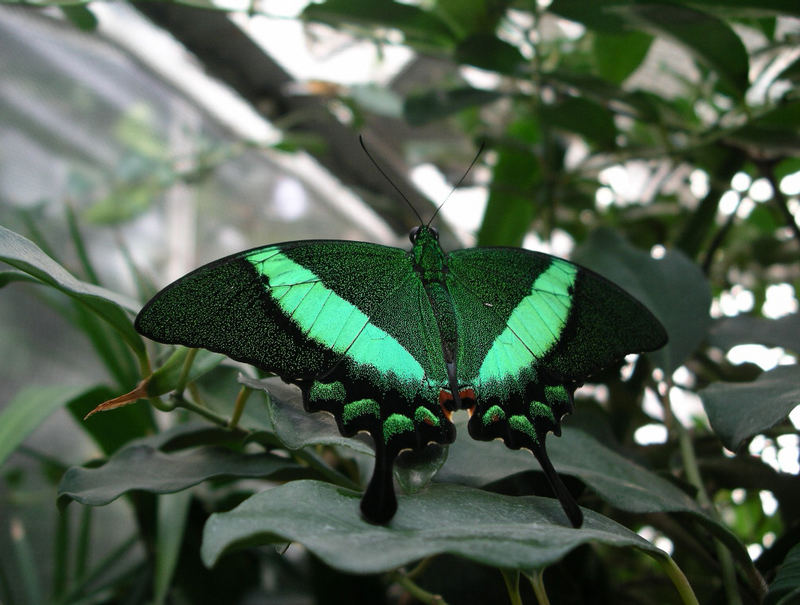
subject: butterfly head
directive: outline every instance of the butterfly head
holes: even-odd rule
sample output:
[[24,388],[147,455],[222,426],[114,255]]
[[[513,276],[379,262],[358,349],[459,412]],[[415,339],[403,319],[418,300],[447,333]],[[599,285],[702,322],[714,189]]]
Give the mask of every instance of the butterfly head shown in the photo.
[[439,233],[437,229],[428,225],[421,225],[412,228],[409,234],[409,238],[412,244],[417,244],[418,240],[422,243],[431,239],[438,242],[439,237]]

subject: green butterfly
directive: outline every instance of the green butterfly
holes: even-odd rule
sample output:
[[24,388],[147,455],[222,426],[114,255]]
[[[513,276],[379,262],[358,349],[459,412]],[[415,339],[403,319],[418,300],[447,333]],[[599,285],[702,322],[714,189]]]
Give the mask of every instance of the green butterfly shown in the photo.
[[273,373],[301,388],[306,411],[332,412],[344,437],[366,430],[374,441],[376,459],[372,477],[361,501],[361,511],[368,521],[386,524],[398,509],[392,479],[394,459],[402,450],[422,450],[430,443],[450,444],[456,436],[450,413],[460,408],[470,411],[469,434],[480,441],[501,438],[511,449],[526,448],[533,452],[573,526],[582,525],[582,512],[552,467],[545,449],[545,436],[550,430],[559,436],[561,417],[573,410],[573,392],[588,376],[632,353],[654,350],[666,344],[666,333],[657,319],[637,300],[599,275],[560,258],[515,248],[473,248],[444,253],[436,229],[424,224],[411,231],[411,251],[364,242],[316,240],[279,243],[235,254],[199,268],[168,286],[147,303],[136,319],[136,330],[159,342],[211,349]]

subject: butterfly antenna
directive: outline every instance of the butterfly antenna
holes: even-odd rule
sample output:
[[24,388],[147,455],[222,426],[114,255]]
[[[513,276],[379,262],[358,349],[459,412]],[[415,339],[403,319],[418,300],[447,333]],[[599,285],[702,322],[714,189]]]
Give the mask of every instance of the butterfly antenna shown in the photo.
[[363,150],[373,165],[408,205],[412,210],[419,220],[420,226],[424,221],[416,209],[403,192],[398,187],[386,173],[372,156],[368,150],[361,135],[358,136],[359,142]]
[[458,189],[464,180],[476,163],[484,150],[486,143],[483,141],[470,164],[464,173],[456,183],[443,201],[436,209],[433,215],[426,225],[430,225],[441,209],[449,199],[456,189]]

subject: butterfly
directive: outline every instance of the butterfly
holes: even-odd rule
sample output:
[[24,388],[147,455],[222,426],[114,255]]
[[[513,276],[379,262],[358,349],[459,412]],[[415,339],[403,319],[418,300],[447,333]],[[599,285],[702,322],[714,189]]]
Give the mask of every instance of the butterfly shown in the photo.
[[573,392],[591,375],[631,354],[654,350],[666,344],[666,331],[646,307],[619,287],[594,272],[563,259],[518,248],[496,247],[464,249],[444,253],[435,228],[422,222],[410,232],[411,250],[363,242],[319,240],[278,243],[234,254],[201,267],[164,288],[147,303],[136,318],[135,327],[143,335],[155,341],[220,352],[274,374],[300,387],[307,412],[330,411],[344,437],[366,430],[374,442],[376,464],[360,505],[364,519],[377,524],[389,523],[398,508],[393,485],[394,459],[404,450],[421,450],[431,443],[448,444],[456,439],[451,413],[465,408],[469,413],[468,432],[478,440],[502,439],[510,449],[526,448],[533,453],[573,527],[581,527],[582,512],[552,466],[544,446],[547,432],[560,435],[561,418],[573,410]]

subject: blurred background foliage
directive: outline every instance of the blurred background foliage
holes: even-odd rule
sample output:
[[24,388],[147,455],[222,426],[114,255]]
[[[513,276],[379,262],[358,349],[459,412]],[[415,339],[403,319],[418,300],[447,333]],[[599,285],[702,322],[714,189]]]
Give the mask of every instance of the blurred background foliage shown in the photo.
[[[0,603],[374,603],[519,601],[643,603],[691,602],[691,590],[702,603],[791,603],[800,595],[798,468],[800,227],[800,8],[794,0],[717,0],[709,2],[445,0],[220,3],[201,1],[180,3],[29,3],[0,6],[0,283],[0,352]],[[267,397],[260,374],[211,354],[152,347],[133,332],[130,317],[156,289],[203,262],[258,244],[302,238],[349,238],[401,245],[418,219],[357,147],[360,133],[385,172],[427,220],[485,142],[485,152],[437,217],[446,248],[474,245],[521,245],[570,257],[619,282],[654,310],[670,332],[668,348],[600,375],[581,391],[562,438],[549,438],[553,461],[591,515],[588,528],[565,537],[556,518],[540,520],[540,544],[519,537],[465,553],[454,539],[437,545],[355,524],[352,492],[328,490],[358,488],[371,464],[368,445],[340,438],[326,420],[298,413],[296,398],[272,384]],[[498,495],[548,494],[530,456],[468,441],[464,430],[430,488],[416,494],[442,461],[409,463],[396,477],[408,495],[400,510],[431,500],[439,510],[428,522],[467,541],[504,501]],[[81,420],[95,405],[130,391],[145,378],[139,403]],[[382,554],[339,547],[355,531]],[[257,510],[264,525],[240,530],[248,511]],[[456,514],[469,503],[477,511],[473,527]],[[505,559],[513,546],[526,549],[522,562]]]

